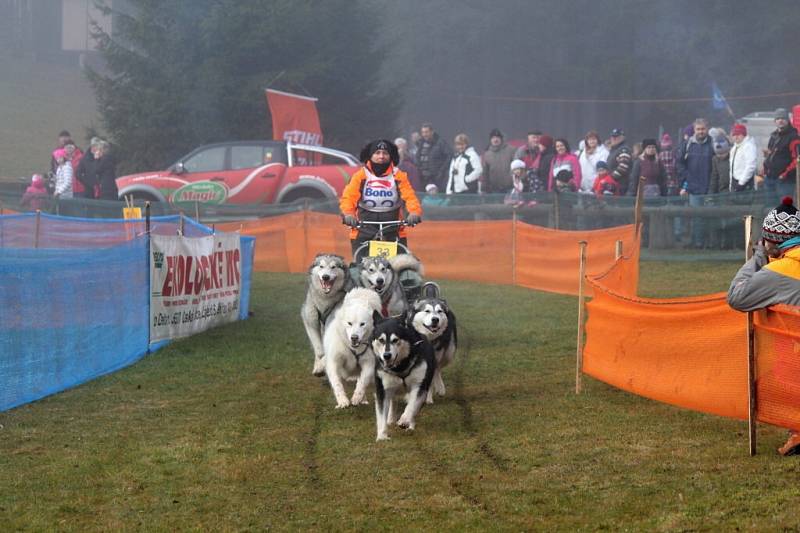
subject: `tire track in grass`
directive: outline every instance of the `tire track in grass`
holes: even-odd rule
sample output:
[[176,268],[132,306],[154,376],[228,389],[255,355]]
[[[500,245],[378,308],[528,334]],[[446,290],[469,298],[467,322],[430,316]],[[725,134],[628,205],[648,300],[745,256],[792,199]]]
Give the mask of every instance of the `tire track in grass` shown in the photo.
[[321,491],[321,480],[319,474],[319,466],[317,458],[318,448],[318,440],[321,430],[324,405],[324,400],[322,394],[318,394],[314,400],[313,411],[313,422],[308,436],[305,442],[305,447],[303,457],[303,464],[306,470],[307,478],[307,483],[312,491]]
[[468,335],[464,335],[462,338],[466,337],[463,350],[459,350],[458,359],[454,376],[454,385],[455,391],[454,400],[458,406],[461,412],[461,424],[465,432],[472,438],[476,439],[478,453],[488,459],[496,469],[502,472],[509,472],[509,460],[503,457],[490,447],[488,442],[483,438],[475,424],[471,405],[464,393],[464,369],[466,365],[471,347],[471,343]]

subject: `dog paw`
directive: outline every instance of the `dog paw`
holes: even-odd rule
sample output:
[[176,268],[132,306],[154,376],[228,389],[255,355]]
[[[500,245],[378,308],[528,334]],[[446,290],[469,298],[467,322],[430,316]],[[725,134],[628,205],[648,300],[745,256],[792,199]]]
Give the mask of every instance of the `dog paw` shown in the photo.
[[383,435],[378,435],[376,439],[376,442],[387,441],[391,440],[389,436],[386,434],[381,434]]
[[350,401],[345,398],[346,399],[338,400],[337,402],[336,409],[340,409],[349,407],[350,405]]
[[410,420],[408,420],[403,417],[401,417],[399,421],[397,423],[398,427],[410,431],[414,429],[414,422]]
[[428,395],[425,403],[430,405],[434,403],[434,401],[432,395]]
[[362,393],[354,393],[350,401],[351,405],[360,405],[369,403],[364,399],[364,394]]
[[314,366],[312,372],[313,375],[317,377],[321,377],[325,375],[325,366],[324,359],[317,357],[315,360]]

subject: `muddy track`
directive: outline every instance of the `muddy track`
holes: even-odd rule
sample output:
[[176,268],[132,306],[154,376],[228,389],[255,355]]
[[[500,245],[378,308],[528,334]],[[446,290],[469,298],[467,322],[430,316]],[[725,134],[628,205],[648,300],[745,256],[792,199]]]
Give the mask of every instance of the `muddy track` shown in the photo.
[[312,490],[321,490],[321,481],[319,475],[319,467],[317,459],[317,455],[318,437],[321,430],[324,401],[322,394],[318,394],[314,400],[313,411],[313,422],[308,436],[305,441],[303,460],[303,464],[306,470],[307,482],[309,486]]
[[509,461],[498,454],[481,435],[475,423],[470,402],[464,395],[464,371],[470,352],[470,341],[468,335],[464,335],[462,329],[460,337],[462,341],[457,354],[457,361],[455,370],[453,374],[455,394],[453,399],[461,411],[461,423],[464,430],[469,436],[477,440],[477,452],[491,462],[496,469],[506,473],[509,469]]

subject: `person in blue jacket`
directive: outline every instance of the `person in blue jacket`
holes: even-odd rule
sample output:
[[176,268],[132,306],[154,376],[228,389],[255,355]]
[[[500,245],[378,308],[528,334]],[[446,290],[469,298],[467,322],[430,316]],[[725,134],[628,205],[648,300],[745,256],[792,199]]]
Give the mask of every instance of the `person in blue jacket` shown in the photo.
[[[696,207],[703,206],[703,196],[708,194],[714,154],[713,143],[708,133],[708,123],[705,119],[699,118],[694,121],[694,134],[685,141],[680,147],[677,155],[676,166],[681,184],[680,193],[681,197],[688,197],[689,206]],[[702,218],[695,218],[692,224],[691,245],[701,249],[704,245],[704,224]],[[676,224],[676,237],[680,239],[682,232],[682,224]]]

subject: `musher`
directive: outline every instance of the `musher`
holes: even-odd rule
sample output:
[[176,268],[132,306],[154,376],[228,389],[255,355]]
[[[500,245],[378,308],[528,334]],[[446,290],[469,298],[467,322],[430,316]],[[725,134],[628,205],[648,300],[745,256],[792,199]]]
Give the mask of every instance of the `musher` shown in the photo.
[[[388,221],[401,220],[401,207],[407,212],[405,219],[406,225],[413,226],[422,221],[422,208],[406,173],[398,169],[399,157],[397,146],[388,140],[380,139],[367,144],[361,151],[360,158],[365,165],[353,175],[344,190],[340,202],[340,208],[344,223],[352,228],[350,235],[354,263],[362,258],[355,256],[357,249],[364,243],[374,238],[378,229],[377,225],[366,225],[359,227],[359,221]],[[383,241],[396,241],[407,247],[405,227],[384,227]]]

